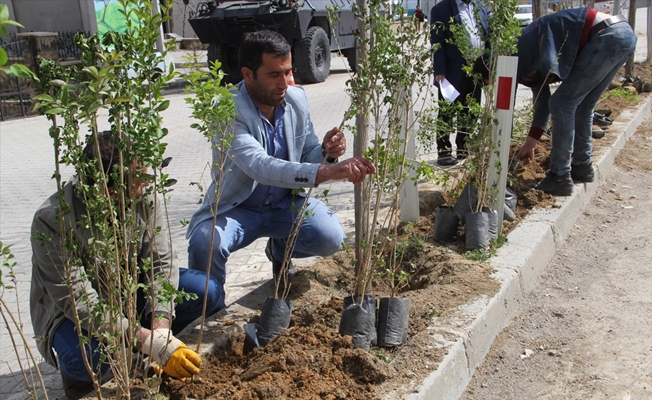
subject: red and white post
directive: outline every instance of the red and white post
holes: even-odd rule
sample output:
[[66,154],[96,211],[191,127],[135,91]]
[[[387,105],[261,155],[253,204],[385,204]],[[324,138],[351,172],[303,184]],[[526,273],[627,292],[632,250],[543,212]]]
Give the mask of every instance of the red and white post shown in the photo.
[[494,149],[490,156],[490,166],[488,183],[489,193],[489,206],[497,211],[498,231],[499,235],[502,230],[502,222],[505,203],[505,192],[509,160],[509,152],[513,121],[513,112],[516,84],[516,78],[518,62],[518,57],[508,56],[499,56],[497,62],[495,83],[496,87],[494,101],[496,109],[495,116],[497,123],[492,130],[492,142]]

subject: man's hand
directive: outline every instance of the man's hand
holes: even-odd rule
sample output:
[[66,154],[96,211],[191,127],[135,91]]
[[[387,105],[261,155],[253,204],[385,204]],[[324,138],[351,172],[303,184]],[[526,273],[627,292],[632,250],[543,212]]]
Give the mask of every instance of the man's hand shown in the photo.
[[367,174],[376,174],[376,168],[371,161],[361,157],[354,157],[336,164],[326,165],[320,165],[316,179],[316,185],[329,180],[337,180],[346,179],[355,184],[362,182]]
[[444,78],[445,80],[445,75],[439,74],[440,75],[435,75],[435,81],[439,83],[443,82]]
[[345,154],[346,148],[346,140],[343,133],[337,128],[333,128],[333,129],[327,132],[324,138],[323,143],[323,148],[329,158],[338,158]]
[[182,342],[173,336],[170,330],[166,329],[155,329],[145,339],[141,348],[141,352],[151,356],[153,360],[161,366],[162,370],[171,376],[178,379],[189,378],[199,373],[202,361],[200,356],[197,353],[190,349]]
[[518,153],[516,157],[524,164],[522,165],[526,165],[534,160],[534,154],[537,143],[538,145],[538,140],[528,136],[525,142]]

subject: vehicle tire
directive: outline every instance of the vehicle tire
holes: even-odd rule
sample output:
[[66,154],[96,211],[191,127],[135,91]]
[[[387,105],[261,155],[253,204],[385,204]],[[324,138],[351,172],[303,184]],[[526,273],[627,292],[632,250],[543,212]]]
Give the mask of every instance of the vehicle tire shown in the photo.
[[357,72],[357,55],[356,48],[355,47],[351,48],[345,49],[341,51],[343,56],[346,57],[347,61],[349,65],[349,69],[353,72]]
[[325,81],[328,76],[330,69],[331,56],[329,39],[326,33],[321,27],[315,26],[308,29],[304,38],[299,41],[295,47],[294,56],[294,66],[297,78],[303,83],[316,83]]
[[218,60],[221,64],[220,68],[225,74],[223,81],[225,83],[232,83],[234,84],[242,80],[241,70],[238,68],[237,51],[237,47],[221,44],[212,43],[208,45],[207,58],[209,64]]

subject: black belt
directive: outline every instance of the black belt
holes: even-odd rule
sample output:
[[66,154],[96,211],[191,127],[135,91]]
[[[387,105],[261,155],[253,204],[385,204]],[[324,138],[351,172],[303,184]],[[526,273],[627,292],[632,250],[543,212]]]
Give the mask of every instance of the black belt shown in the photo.
[[614,24],[627,21],[625,17],[621,14],[613,16],[603,20],[593,26],[590,30],[588,36],[589,40],[596,34],[600,31]]

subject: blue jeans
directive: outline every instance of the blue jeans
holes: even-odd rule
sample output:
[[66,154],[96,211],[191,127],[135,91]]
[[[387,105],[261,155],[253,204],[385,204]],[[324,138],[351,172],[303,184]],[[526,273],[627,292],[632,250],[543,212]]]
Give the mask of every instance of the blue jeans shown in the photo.
[[588,41],[580,51],[573,65],[569,75],[550,98],[549,105],[552,121],[552,144],[550,166],[550,171],[558,175],[565,175],[571,171],[571,157],[573,165],[586,165],[591,163],[592,153],[592,122],[594,109],[601,96],[625,62],[634,54],[637,37],[627,22],[621,22],[601,30]]
[[[247,246],[261,237],[272,237],[272,254],[274,259],[283,260],[287,240],[294,220],[305,199],[299,196],[290,196],[275,206],[263,206],[254,208],[236,207],[218,216],[214,227],[212,218],[197,225],[189,238],[188,257],[189,268],[206,271],[210,263],[210,273],[224,286],[226,276],[226,262],[231,253]],[[314,198],[310,198],[307,214],[304,218],[291,257],[296,258],[331,255],[339,250],[344,239],[343,229],[336,215],[322,202]],[[214,231],[214,239],[211,248],[211,235]],[[212,247],[212,256],[209,264],[209,252]]]
[[[56,351],[60,369],[68,378],[82,382],[90,382],[92,379],[85,368],[78,335],[73,321],[66,319],[55,331],[52,342],[54,350]],[[202,312],[206,281],[206,273],[182,268],[179,271],[179,290],[183,290],[188,293],[195,293],[199,297],[195,300],[188,300],[175,306],[175,317],[172,323],[172,333],[177,334],[192,322],[201,316]],[[215,279],[211,277],[208,285],[207,316],[215,313],[224,307],[224,293],[221,287]],[[101,351],[98,351],[99,343],[95,337],[91,337],[88,344],[84,345],[87,355],[92,361],[93,371],[100,371],[100,376],[106,376],[110,369],[109,364],[101,362],[102,356]],[[139,290],[137,296],[137,311],[142,312],[146,303],[143,291]],[[143,318],[140,322],[143,327],[147,328],[151,326],[151,320]],[[88,338],[89,334],[85,330],[81,333]]]

